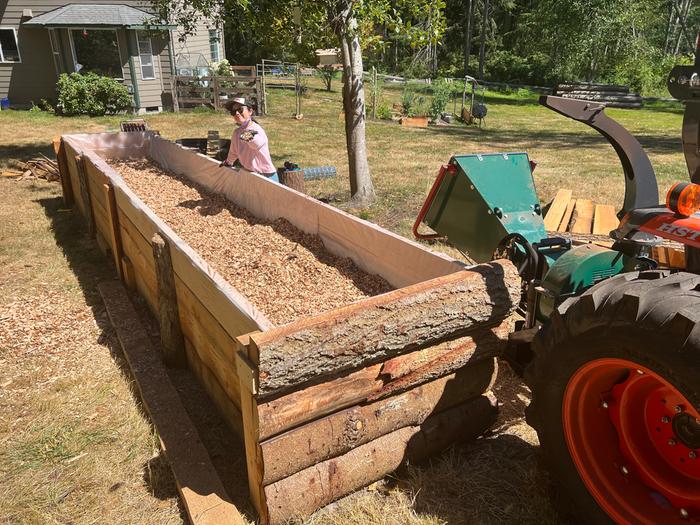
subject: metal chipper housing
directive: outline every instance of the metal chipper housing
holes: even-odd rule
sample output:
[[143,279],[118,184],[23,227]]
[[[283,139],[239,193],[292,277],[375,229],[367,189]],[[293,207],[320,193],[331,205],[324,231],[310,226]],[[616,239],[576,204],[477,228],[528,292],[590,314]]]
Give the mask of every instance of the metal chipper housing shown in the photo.
[[[647,257],[648,247],[642,242],[627,243],[620,241],[611,249],[592,244],[572,246],[570,239],[548,236],[543,221],[541,205],[534,186],[531,163],[526,153],[455,155],[441,170],[421,210],[414,226],[414,234],[420,239],[445,238],[477,263],[489,261],[498,255],[508,257],[518,266],[524,288],[522,310],[526,319],[524,328],[531,328],[549,318],[554,308],[568,297],[578,295],[598,282],[624,271],[647,268],[649,264]],[[592,126],[608,138],[622,159],[626,178],[625,202],[621,214],[628,209],[658,201],[658,192],[653,172],[639,174],[645,166],[637,153],[637,142],[629,133],[603,113],[604,105],[554,97],[542,97],[541,104],[564,115]],[[434,234],[418,233],[421,222],[434,230]]]

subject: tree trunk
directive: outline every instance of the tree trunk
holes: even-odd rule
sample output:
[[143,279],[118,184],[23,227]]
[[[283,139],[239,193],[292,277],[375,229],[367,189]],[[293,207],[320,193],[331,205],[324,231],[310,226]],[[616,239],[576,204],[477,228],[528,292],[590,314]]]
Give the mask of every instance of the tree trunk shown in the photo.
[[483,10],[482,29],[480,46],[479,65],[479,79],[483,81],[484,75],[485,47],[486,43],[486,36],[489,13],[489,0],[485,0]]
[[466,15],[465,28],[464,59],[464,75],[465,77],[469,75],[469,60],[471,52],[472,23],[475,0],[467,0],[467,7],[465,11]]
[[362,75],[363,71],[362,55],[357,28],[357,22],[353,14],[353,2],[343,2],[339,12],[330,12],[331,25],[340,42],[343,70],[343,102],[345,117],[345,128],[349,167],[349,171],[352,205],[359,207],[365,207],[371,204],[375,198],[375,193],[368,164],[365,134],[365,100]]

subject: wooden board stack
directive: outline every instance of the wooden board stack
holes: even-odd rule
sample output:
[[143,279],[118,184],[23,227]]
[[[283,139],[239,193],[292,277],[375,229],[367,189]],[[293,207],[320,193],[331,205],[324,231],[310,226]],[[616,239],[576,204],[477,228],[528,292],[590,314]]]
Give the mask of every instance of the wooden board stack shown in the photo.
[[[304,195],[248,173],[234,179],[219,170],[217,162],[185,150],[150,133],[131,133],[65,136],[56,144],[66,203],[74,202],[103,251],[110,254],[123,281],[141,293],[173,339],[181,339],[185,360],[232,427],[244,439],[251,499],[262,523],[276,524],[306,515],[344,495],[383,477],[406,460],[420,460],[452,443],[481,435],[495,420],[496,403],[490,391],[496,370],[495,356],[502,352],[510,327],[510,317],[520,299],[520,280],[514,267],[504,260],[469,268]],[[117,157],[151,156],[181,175],[189,169],[210,181],[240,184],[226,196],[259,217],[282,216],[306,232],[320,236],[328,250],[350,257],[360,266],[387,279],[396,289],[277,327],[150,210],[103,159]],[[164,252],[169,252],[169,265],[155,265]]]
[[[561,234],[571,237],[574,242],[590,242],[609,247],[614,243],[608,234],[620,224],[613,205],[596,204],[587,199],[572,199],[572,191],[568,189],[560,189],[551,203],[544,218],[545,229],[552,234]],[[652,257],[658,262],[660,267],[669,268],[685,268],[685,256],[683,248],[680,244],[669,242],[653,248]]]

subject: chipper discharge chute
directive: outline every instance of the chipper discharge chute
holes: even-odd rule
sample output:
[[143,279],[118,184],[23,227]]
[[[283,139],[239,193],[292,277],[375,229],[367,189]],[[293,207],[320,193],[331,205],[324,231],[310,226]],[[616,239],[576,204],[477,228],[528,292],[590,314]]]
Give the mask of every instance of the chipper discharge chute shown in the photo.
[[[521,319],[516,326],[506,358],[525,378],[533,393],[526,419],[538,432],[542,453],[568,518],[581,523],[663,524],[700,522],[700,250],[700,65],[676,67],[668,80],[673,95],[687,102],[683,128],[684,151],[692,181],[672,186],[665,205],[659,205],[658,187],[652,165],[638,141],[604,113],[605,104],[548,96],[540,97],[541,104],[565,116],[589,125],[608,139],[621,160],[625,179],[625,194],[619,214],[620,225],[610,233],[611,247],[547,236],[526,153],[457,155],[443,166],[414,224],[414,234],[421,239],[442,237],[478,263],[503,255],[515,262],[522,280]],[[661,270],[652,255],[665,238],[686,245],[686,271]],[[421,223],[435,230],[433,234],[419,233]]]

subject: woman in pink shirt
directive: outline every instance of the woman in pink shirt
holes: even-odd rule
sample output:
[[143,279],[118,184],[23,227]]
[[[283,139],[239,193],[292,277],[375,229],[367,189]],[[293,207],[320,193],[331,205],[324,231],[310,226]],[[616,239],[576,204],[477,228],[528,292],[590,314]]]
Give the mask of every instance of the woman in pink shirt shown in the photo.
[[229,101],[225,106],[239,126],[233,133],[228,155],[222,165],[232,167],[238,164],[246,170],[263,175],[279,183],[279,179],[269,153],[267,136],[262,128],[252,117],[253,113],[251,103],[243,97],[237,97]]

